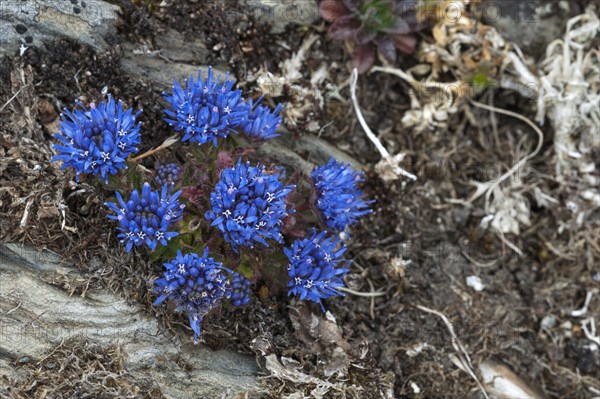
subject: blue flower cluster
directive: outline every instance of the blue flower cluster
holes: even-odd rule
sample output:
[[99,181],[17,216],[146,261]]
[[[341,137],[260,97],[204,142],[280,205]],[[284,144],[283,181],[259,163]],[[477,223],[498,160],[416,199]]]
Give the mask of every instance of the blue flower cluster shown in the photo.
[[268,247],[267,239],[272,239],[278,242],[282,242],[281,228],[283,218],[289,214],[286,208],[286,197],[295,186],[291,185],[285,186],[279,180],[279,175],[266,173],[264,166],[251,166],[249,162],[244,164],[240,159],[234,167],[223,169],[220,179],[210,197],[211,209],[205,213],[206,219],[212,222],[211,226],[217,226],[223,234],[226,241],[230,243],[236,252],[239,246],[253,247],[256,241]]
[[155,181],[159,186],[168,185],[172,184],[178,179],[181,172],[181,168],[175,163],[171,163],[165,164],[159,166],[156,172]]
[[260,142],[279,136],[276,132],[283,118],[279,114],[283,107],[280,103],[272,112],[268,107],[258,104],[254,105],[251,99],[247,104],[249,110],[248,115],[241,124],[241,128],[243,132],[251,142]]
[[234,81],[228,79],[228,73],[222,82],[220,76],[215,79],[213,69],[209,66],[207,76],[204,80],[200,70],[196,79],[190,76],[185,82],[185,89],[175,79],[172,93],[163,93],[165,100],[169,101],[170,107],[164,110],[167,116],[165,120],[177,131],[183,132],[182,141],[196,142],[200,145],[211,141],[216,148],[218,139],[226,137],[237,128],[241,129],[251,142],[260,142],[277,136],[276,131],[282,119],[279,114],[283,106],[279,105],[272,112],[268,107],[254,104],[251,99],[246,103],[239,90],[232,90]]
[[222,83],[220,77],[214,78],[213,70],[209,66],[207,78],[203,80],[201,71],[198,72],[198,76],[196,80],[191,76],[185,82],[185,89],[175,80],[172,94],[163,93],[164,97],[170,104],[170,108],[164,110],[168,117],[164,119],[177,131],[183,131],[182,141],[196,142],[200,145],[210,141],[217,147],[217,137],[225,137],[244,120],[248,113],[246,105],[239,90],[232,90],[234,80],[228,80],[228,73]]
[[108,217],[119,222],[118,228],[120,232],[118,236],[126,245],[127,252],[131,251],[133,245],[138,246],[145,244],[153,251],[159,242],[166,247],[167,241],[179,234],[175,232],[168,231],[170,224],[179,221],[182,217],[184,205],[179,203],[178,198],[182,191],[171,194],[170,189],[167,185],[163,185],[161,192],[152,190],[149,183],[144,183],[140,196],[137,190],[133,190],[130,198],[126,203],[119,192],[115,193],[119,204],[111,202],[104,203],[107,207],[114,211],[117,215],[109,215]]
[[131,109],[124,110],[121,101],[116,102],[110,95],[107,102],[101,102],[97,106],[92,103],[89,110],[77,101],[77,105],[82,109],[76,109],[72,112],[65,110],[65,114],[61,114],[60,132],[54,136],[63,144],[53,146],[59,153],[51,159],[52,162],[63,161],[62,169],[72,166],[75,170],[77,181],[81,173],[97,175],[107,183],[109,174],[116,174],[119,169],[126,168],[125,160],[130,154],[138,151],[137,147],[140,143],[140,128],[141,122],[136,123],[136,118],[141,113],[141,109],[134,114]]
[[[288,197],[296,185],[284,185],[285,169],[253,165],[240,159],[234,164],[228,151],[218,151],[215,163],[207,168],[206,177],[212,172],[220,173],[219,180],[210,195],[210,209],[204,213],[206,220],[220,231],[225,241],[238,253],[241,247],[254,248],[257,242],[266,247],[274,242],[283,243],[282,229],[298,238],[306,220],[288,217],[294,210],[287,207]],[[162,93],[169,105],[165,111],[165,119],[181,136],[181,140],[200,145],[209,142],[216,147],[219,140],[234,132],[242,132],[251,143],[259,143],[278,136],[277,131],[282,122],[282,105],[277,105],[273,110],[250,99],[246,101],[229,76],[216,76],[209,66],[206,77],[199,70],[197,77],[190,76],[182,87],[176,80],[170,93]],[[130,154],[139,151],[141,122],[135,121],[141,111],[133,112],[109,96],[106,102],[86,108],[79,102],[72,112],[66,110],[60,121],[61,132],[55,136],[61,142],[53,147],[58,151],[51,161],[63,161],[62,168],[74,167],[77,179],[81,173],[97,175],[104,181],[126,167],[126,161]],[[200,338],[202,319],[225,299],[235,307],[249,304],[251,283],[241,274],[225,267],[208,255],[208,249],[201,256],[195,253],[183,254],[179,251],[174,259],[164,264],[164,275],[155,281],[156,305],[168,300],[175,301],[178,312],[187,312],[196,344]],[[166,247],[170,239],[179,235],[174,225],[182,219],[184,206],[179,200],[182,190],[174,192],[175,182],[181,180],[182,168],[175,162],[157,167],[153,181],[160,187],[154,191],[147,181],[139,191],[134,189],[126,200],[116,191],[116,201],[104,203],[111,211],[107,218],[117,221],[118,237],[129,253],[134,247],[146,245],[152,252],[160,244]],[[342,295],[343,278],[348,272],[348,261],[343,258],[346,248],[337,236],[312,229],[304,239],[298,239],[284,251],[289,260],[288,271],[288,295],[318,303],[324,311],[323,299]],[[371,211],[357,186],[362,180],[362,174],[332,158],[327,164],[316,168],[311,174],[315,206],[328,231],[339,233]],[[203,193],[208,180],[203,177],[198,186],[184,187],[190,193]],[[173,144],[172,139],[159,147],[133,159],[137,161]],[[190,244],[199,247],[195,237],[205,234],[203,229],[202,234],[194,235]],[[236,154],[248,154],[252,149],[246,149]],[[209,159],[213,152],[208,151],[204,159]],[[118,179],[123,183],[132,179]]]
[[154,303],[155,307],[166,299],[173,300],[177,305],[176,311],[187,311],[191,328],[194,332],[194,342],[198,343],[201,334],[200,325],[205,315],[219,304],[222,299],[230,298],[234,306],[238,306],[248,303],[249,282],[240,275],[223,267],[221,263],[208,256],[208,250],[204,250],[202,257],[194,253],[183,255],[179,250],[176,258],[169,262],[164,264],[165,268],[164,277],[155,281],[155,293],[160,295]]
[[283,248],[290,262],[288,266],[288,273],[290,280],[288,284],[288,295],[298,295],[300,300],[306,299],[318,303],[325,312],[321,299],[344,294],[336,289],[344,286],[342,279],[348,271],[345,267],[349,263],[341,258],[346,248],[340,240],[332,236],[327,238],[326,232],[318,233],[313,229],[306,238],[295,241],[291,248]]
[[350,165],[335,161],[332,157],[327,164],[317,167],[311,174],[316,193],[316,206],[323,217],[325,223],[328,228],[336,231],[344,231],[346,227],[357,222],[358,218],[373,211],[367,208],[373,201],[365,202],[362,198],[363,194],[356,186],[357,182],[362,182],[362,172],[356,172]]

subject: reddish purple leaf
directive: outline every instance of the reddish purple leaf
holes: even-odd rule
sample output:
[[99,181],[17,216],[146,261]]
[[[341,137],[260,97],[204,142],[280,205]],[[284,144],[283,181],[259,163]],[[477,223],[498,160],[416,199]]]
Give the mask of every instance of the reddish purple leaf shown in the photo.
[[390,37],[386,35],[381,39],[377,41],[378,51],[379,49],[380,54],[384,57],[387,62],[391,64],[395,62],[396,58],[396,48],[394,42]]
[[413,53],[417,45],[417,38],[412,35],[391,35],[392,39],[397,49],[404,53],[408,54]]
[[354,13],[358,13],[360,11],[359,8],[362,2],[362,0],[342,0],[343,4],[351,11]]
[[373,46],[369,44],[365,44],[356,47],[353,52],[352,59],[353,67],[357,69],[360,74],[364,73],[370,69],[374,63],[375,57],[376,52]]
[[346,16],[339,19],[332,24],[329,29],[328,33],[331,38],[337,40],[348,40],[355,39],[357,31],[359,26],[352,16]]
[[406,34],[412,32],[412,30],[409,24],[403,19],[399,17],[394,21],[394,25],[388,28],[382,30],[384,31],[384,32],[392,34]]
[[323,0],[319,6],[319,10],[320,16],[324,19],[329,22],[334,22],[343,17],[349,14],[350,12],[344,5],[341,0]]
[[362,27],[361,27],[356,36],[356,40],[359,45],[366,44],[373,41],[376,37],[378,32],[374,31],[367,31],[362,29]]

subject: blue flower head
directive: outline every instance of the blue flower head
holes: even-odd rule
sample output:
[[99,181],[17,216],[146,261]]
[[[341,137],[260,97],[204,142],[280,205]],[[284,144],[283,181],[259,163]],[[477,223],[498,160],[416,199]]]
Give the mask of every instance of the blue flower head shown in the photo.
[[283,106],[280,103],[272,112],[268,107],[256,104],[255,106],[251,100],[249,100],[247,106],[249,111],[248,116],[241,124],[241,129],[250,141],[256,142],[260,142],[279,136],[276,132],[283,118],[279,114]]
[[159,166],[156,172],[155,181],[161,187],[166,184],[169,185],[173,184],[179,177],[181,172],[181,168],[175,163],[170,163],[168,164],[164,164]]
[[210,141],[217,147],[217,137],[225,137],[247,117],[248,111],[242,98],[240,90],[232,90],[234,80],[228,80],[229,73],[222,82],[220,76],[215,79],[211,68],[209,66],[207,78],[202,80],[202,74],[200,69],[196,80],[191,76],[185,82],[185,89],[175,80],[172,94],[163,93],[164,98],[170,103],[170,108],[165,109],[166,116],[165,121],[171,125],[177,131],[183,131],[182,141],[196,142],[200,145]]
[[282,242],[281,230],[282,226],[282,220],[288,213],[285,200],[287,196],[295,186],[291,185],[285,186],[279,180],[279,174],[268,174],[264,166],[252,166],[239,160],[234,167],[223,169],[220,179],[210,197],[211,209],[205,213],[206,219],[212,222],[212,226],[217,226],[223,234],[226,241],[230,243],[236,252],[239,246],[253,247],[256,241],[268,247],[267,239],[272,239],[278,242]]
[[336,289],[344,286],[342,279],[348,271],[345,267],[349,263],[340,257],[347,249],[340,240],[333,236],[327,237],[325,232],[317,233],[314,228],[306,238],[295,241],[291,248],[283,248],[290,262],[288,266],[288,274],[290,279],[288,285],[288,295],[298,295],[300,300],[306,299],[320,304],[323,311],[325,310],[321,300],[327,298],[343,294]]
[[116,192],[118,203],[108,202],[104,204],[116,213],[107,217],[118,221],[119,238],[125,243],[127,252],[131,251],[133,245],[139,246],[145,243],[153,251],[159,242],[166,247],[167,241],[179,234],[168,230],[171,224],[178,221],[182,218],[184,205],[180,205],[178,200],[181,190],[172,195],[167,185],[163,185],[162,190],[152,190],[149,183],[144,183],[140,196],[137,190],[133,190],[130,199],[125,203],[120,193]]
[[356,184],[363,181],[362,176],[362,172],[357,172],[348,164],[345,165],[331,158],[327,164],[317,167],[311,174],[316,193],[316,206],[325,220],[324,221],[328,228],[337,231],[344,231],[346,227],[357,222],[358,218],[373,211],[367,208],[373,201],[366,202],[362,200],[363,193],[356,187]]
[[204,316],[212,309],[217,306],[224,297],[229,297],[231,292],[231,284],[228,278],[231,272],[227,269],[223,268],[222,264],[209,257],[206,249],[201,257],[194,253],[184,255],[178,250],[176,258],[169,262],[164,264],[165,268],[164,277],[156,280],[154,289],[155,293],[160,295],[154,303],[155,307],[166,299],[174,300],[177,305],[176,312],[187,311],[191,328],[194,332],[194,342],[197,343],[201,334],[200,325]]
[[130,154],[138,151],[137,147],[140,143],[140,128],[141,122],[136,123],[136,117],[141,113],[141,109],[135,113],[130,109],[124,110],[121,101],[116,102],[110,95],[107,102],[102,102],[97,105],[91,104],[89,111],[78,101],[77,105],[82,109],[75,109],[71,112],[65,109],[65,114],[61,114],[60,133],[53,136],[63,144],[53,145],[59,154],[52,158],[52,162],[63,161],[62,169],[72,166],[75,170],[77,182],[81,173],[98,175],[107,183],[109,174],[116,174],[119,169],[126,168],[125,160]]
[[245,278],[240,274],[236,272],[232,273],[231,285],[230,300],[232,305],[237,307],[245,305],[249,303],[250,299],[250,281]]

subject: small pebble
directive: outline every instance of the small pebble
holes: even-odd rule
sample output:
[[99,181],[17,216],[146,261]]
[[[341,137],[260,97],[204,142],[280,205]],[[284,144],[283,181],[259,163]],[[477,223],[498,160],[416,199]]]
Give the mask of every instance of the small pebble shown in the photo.
[[17,364],[26,364],[30,362],[32,360],[29,357],[25,356],[17,360]]
[[540,326],[542,329],[547,330],[552,328],[555,327],[556,323],[556,319],[554,316],[550,315],[546,315],[541,321]]
[[478,276],[468,276],[466,279],[466,285],[474,289],[475,291],[479,292],[483,290],[485,286],[483,284],[481,280]]

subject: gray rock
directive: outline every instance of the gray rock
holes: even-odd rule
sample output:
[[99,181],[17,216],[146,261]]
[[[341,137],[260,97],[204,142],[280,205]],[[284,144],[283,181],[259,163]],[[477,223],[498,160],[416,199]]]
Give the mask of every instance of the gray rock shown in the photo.
[[108,45],[104,39],[107,34],[116,32],[115,23],[118,17],[119,7],[100,0],[89,0],[73,2],[62,0],[31,0],[27,1],[17,0],[1,0],[0,5],[0,58],[11,56],[22,46],[40,46],[44,41],[56,39],[58,37],[67,37],[89,45],[97,49],[107,49]]
[[[325,164],[332,157],[339,161],[346,163],[350,163],[352,167],[359,170],[364,168],[364,165],[349,155],[341,151],[334,146],[315,136],[307,134],[295,139],[290,132],[283,128],[279,128],[279,132],[280,136],[273,140],[270,140],[262,144],[257,150],[259,154],[267,156],[281,164],[289,166],[307,175],[317,166]],[[306,160],[297,154],[304,153],[308,154],[308,160]]]
[[196,76],[200,67],[201,66],[178,62],[174,63],[158,57],[136,54],[127,51],[120,61],[120,65],[127,74],[137,77],[141,77],[155,83],[160,90],[168,90],[173,84],[173,80],[176,79],[180,82],[191,75]]
[[272,33],[283,33],[289,25],[309,25],[319,20],[318,3],[314,0],[244,0],[244,5],[250,7],[253,16],[260,21],[272,23]]
[[[180,33],[170,29],[163,35],[156,39],[158,50],[154,51],[147,51],[130,43],[123,43],[123,56],[120,61],[120,65],[127,74],[139,79],[143,78],[155,83],[160,90],[168,90],[173,84],[173,80],[177,79],[180,83],[191,75],[196,77],[199,69],[207,70],[206,64],[209,51],[201,41],[194,39],[186,40]],[[214,74],[225,76],[225,72],[217,66],[213,66]],[[229,79],[236,80],[231,75]]]
[[[72,296],[57,283],[62,275],[67,274],[70,279],[78,278],[78,273],[62,262],[59,256],[47,251],[40,252],[15,244],[0,244],[0,374],[15,378],[20,378],[13,366],[13,362],[39,361],[64,339],[80,337],[95,341],[102,345],[120,344],[128,355],[124,367],[137,379],[158,384],[165,396],[175,398],[210,398],[233,397],[237,394],[256,387],[258,368],[253,357],[246,356],[227,350],[212,351],[204,346],[179,342],[178,338],[160,328],[156,319],[152,318],[138,306],[126,303],[123,299],[107,291],[88,290],[85,299],[78,295]],[[180,367],[182,361],[192,368],[188,370]]]
[[548,43],[562,35],[566,20],[563,15],[564,10],[558,10],[560,2],[542,2],[538,0],[524,0],[520,1],[506,0],[499,1],[495,0],[486,0],[479,7],[483,20],[497,29],[504,38],[517,44],[524,53],[538,58],[543,54]]

